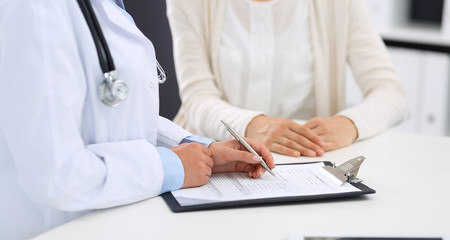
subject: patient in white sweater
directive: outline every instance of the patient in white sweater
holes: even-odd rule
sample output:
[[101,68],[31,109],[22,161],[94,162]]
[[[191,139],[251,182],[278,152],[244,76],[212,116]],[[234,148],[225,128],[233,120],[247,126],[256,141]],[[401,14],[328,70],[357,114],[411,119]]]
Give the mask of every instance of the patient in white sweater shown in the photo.
[[[174,55],[182,102],[182,106],[175,120],[179,124],[197,134],[220,140],[230,137],[219,123],[222,118],[235,127],[242,134],[266,145],[271,151],[292,156],[321,156],[325,152],[346,146],[357,140],[370,137],[401,121],[406,113],[406,98],[382,41],[373,28],[365,1],[358,0],[167,0],[169,17],[174,41]],[[345,108],[345,68],[348,63],[364,96],[364,101],[350,108]]]

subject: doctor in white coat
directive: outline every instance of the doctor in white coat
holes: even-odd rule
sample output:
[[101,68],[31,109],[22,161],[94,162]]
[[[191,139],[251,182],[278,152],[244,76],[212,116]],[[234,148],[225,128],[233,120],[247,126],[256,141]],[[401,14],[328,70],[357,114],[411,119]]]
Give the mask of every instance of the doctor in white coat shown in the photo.
[[[119,78],[128,85],[129,97],[116,107],[108,107],[100,101],[97,90],[104,78],[91,33],[76,0],[0,0],[0,207],[0,239],[20,239],[29,238],[93,210],[127,204],[153,197],[167,191],[206,184],[212,172],[231,171],[245,171],[251,177],[258,178],[265,171],[257,162],[257,157],[244,150],[237,141],[214,142],[209,139],[194,136],[168,120],[159,116],[158,80],[154,49],[150,41],[139,31],[119,0],[91,0],[92,4],[115,63]],[[274,168],[272,156],[266,148],[249,140],[250,144],[262,155],[269,167]]]

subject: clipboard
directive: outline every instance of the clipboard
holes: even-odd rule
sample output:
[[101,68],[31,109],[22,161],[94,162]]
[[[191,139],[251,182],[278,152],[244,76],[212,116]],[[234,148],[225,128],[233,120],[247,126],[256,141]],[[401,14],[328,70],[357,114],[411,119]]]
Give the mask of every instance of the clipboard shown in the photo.
[[[350,184],[361,191],[335,193],[333,194],[322,194],[295,196],[275,197],[252,199],[205,203],[183,206],[177,201],[172,192],[168,192],[161,195],[173,213],[182,212],[208,210],[230,208],[245,207],[254,206],[275,205],[299,203],[317,200],[323,200],[353,197],[376,193],[375,190],[365,185],[360,181],[349,181]],[[310,162],[304,163],[283,164],[284,166],[289,165],[300,165],[316,163],[319,162]],[[326,161],[322,162],[324,166],[335,167],[331,162]],[[355,159],[351,159],[350,161]]]

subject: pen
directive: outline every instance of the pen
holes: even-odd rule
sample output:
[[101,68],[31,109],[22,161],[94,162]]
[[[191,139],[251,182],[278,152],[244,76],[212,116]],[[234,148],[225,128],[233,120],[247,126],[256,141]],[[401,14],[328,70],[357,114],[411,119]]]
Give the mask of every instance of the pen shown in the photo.
[[220,121],[223,123],[230,134],[238,141],[250,152],[260,157],[260,159],[261,159],[259,163],[271,174],[275,177],[275,173],[270,169],[262,158],[239,134],[228,124],[223,120]]

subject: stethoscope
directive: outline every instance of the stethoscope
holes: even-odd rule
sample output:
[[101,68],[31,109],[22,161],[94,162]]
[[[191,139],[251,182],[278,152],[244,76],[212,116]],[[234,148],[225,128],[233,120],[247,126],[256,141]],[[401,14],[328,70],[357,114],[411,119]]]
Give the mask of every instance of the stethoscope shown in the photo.
[[[117,106],[127,98],[129,94],[129,89],[126,83],[122,80],[118,79],[118,75],[108,46],[101,29],[91,4],[90,0],[77,0],[79,5],[88,25],[95,44],[99,61],[104,77],[104,79],[98,88],[98,94],[102,102],[109,107],[113,107]],[[159,83],[164,83],[167,78],[167,74],[163,69],[160,64],[156,61],[157,68],[159,72],[158,77]]]

